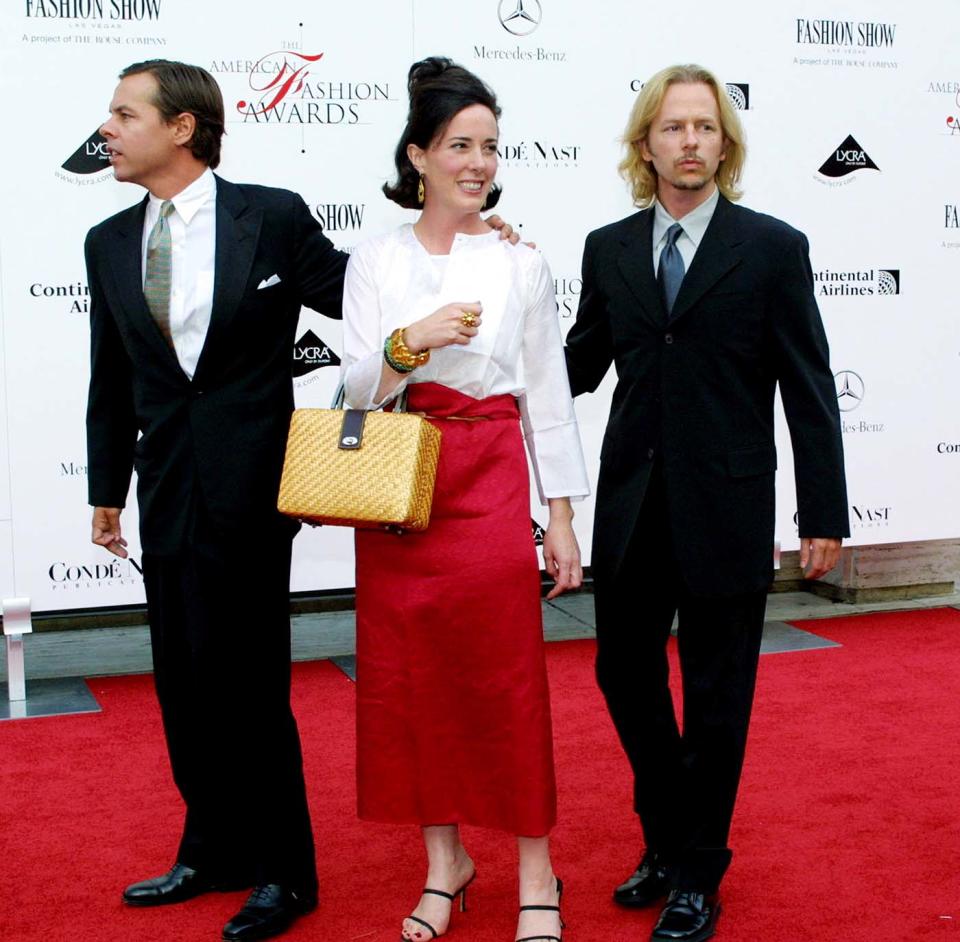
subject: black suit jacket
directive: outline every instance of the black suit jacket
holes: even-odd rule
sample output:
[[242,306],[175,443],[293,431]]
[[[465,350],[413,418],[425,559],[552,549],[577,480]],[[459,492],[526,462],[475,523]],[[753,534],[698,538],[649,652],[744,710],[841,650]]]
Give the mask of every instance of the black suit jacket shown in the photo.
[[[124,507],[133,467],[137,470],[142,548],[148,553],[175,553],[192,534],[191,521],[200,502],[218,533],[251,539],[292,528],[275,508],[293,396],[291,376],[292,351],[301,304],[339,318],[346,256],[334,249],[300,197],[286,190],[233,184],[217,177],[214,299],[208,334],[192,381],[187,377],[150,315],[142,289],[142,235],[147,199],[90,229],[85,246],[91,305],[91,375],[87,415],[89,498],[91,505]],[[257,286],[276,274],[280,283],[263,289]]]
[[652,208],[595,231],[586,240],[583,262],[583,286],[577,318],[567,337],[567,363],[573,395],[596,389],[613,361],[618,378],[601,452],[592,560],[597,579],[615,576],[633,531],[655,459],[662,462],[674,548],[686,584],[697,594],[723,595],[759,590],[771,580],[775,518],[774,477],[777,462],[774,438],[774,395],[778,382],[793,445],[801,537],[841,537],[849,534],[840,424],[826,338],[814,296],[807,241],[801,233],[773,218],[734,205],[721,197],[667,320],[653,271]]

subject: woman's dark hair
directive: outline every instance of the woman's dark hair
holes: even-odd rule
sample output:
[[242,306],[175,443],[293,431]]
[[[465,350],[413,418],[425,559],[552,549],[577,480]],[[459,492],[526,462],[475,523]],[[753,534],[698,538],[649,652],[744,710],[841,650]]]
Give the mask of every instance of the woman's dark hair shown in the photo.
[[169,123],[181,113],[191,113],[197,124],[189,145],[192,155],[212,169],[220,164],[221,137],[225,132],[225,119],[222,95],[218,84],[208,72],[201,67],[168,60],[157,59],[132,64],[119,73],[121,79],[134,74],[149,73],[156,79],[157,89],[153,103],[157,107],[165,121]]
[[[408,75],[408,89],[410,104],[406,125],[395,152],[397,179],[394,185],[384,184],[383,191],[386,196],[404,208],[415,209],[420,207],[417,194],[420,176],[407,155],[408,145],[413,144],[424,150],[445,131],[451,120],[462,110],[476,104],[484,105],[499,119],[500,113],[495,94],[483,81],[466,69],[443,57],[429,57],[412,65]],[[489,209],[496,205],[502,189],[494,183],[489,192],[484,207]]]

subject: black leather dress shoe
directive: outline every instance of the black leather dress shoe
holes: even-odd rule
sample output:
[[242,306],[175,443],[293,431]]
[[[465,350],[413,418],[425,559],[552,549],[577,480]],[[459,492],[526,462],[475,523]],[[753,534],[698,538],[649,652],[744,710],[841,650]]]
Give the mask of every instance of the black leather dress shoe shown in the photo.
[[657,854],[649,851],[643,855],[637,868],[630,877],[613,891],[613,899],[617,904],[628,907],[643,907],[648,906],[665,897],[669,891],[669,871]]
[[720,902],[717,896],[704,894],[697,891],[675,890],[670,891],[667,902],[652,932],[651,942],[702,942],[714,935],[720,911]]
[[300,892],[275,884],[267,884],[255,888],[240,911],[224,926],[223,939],[229,942],[247,942],[269,938],[285,931],[298,917],[315,909],[317,905],[317,891]]
[[155,906],[179,903],[208,892],[241,889],[250,883],[217,879],[177,862],[170,871],[164,875],[131,884],[123,892],[123,902],[132,906]]

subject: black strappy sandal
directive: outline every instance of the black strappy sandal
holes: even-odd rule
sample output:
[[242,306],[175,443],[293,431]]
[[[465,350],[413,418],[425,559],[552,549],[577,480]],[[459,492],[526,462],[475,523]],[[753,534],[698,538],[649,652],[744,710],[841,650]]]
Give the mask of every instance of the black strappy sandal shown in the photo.
[[[436,895],[451,901],[451,917],[454,902],[459,898],[459,909],[461,913],[467,910],[466,898],[467,894],[467,889],[476,877],[475,872],[459,889],[452,893],[425,887],[422,893]],[[411,914],[407,918],[424,927],[432,933],[431,939],[436,939],[446,933],[438,933],[434,927],[424,920]],[[401,934],[401,942],[409,941]]]
[[[520,906],[520,912],[527,911],[554,911],[560,914],[560,902],[562,898],[563,886],[561,878],[556,878],[558,894],[558,905],[554,906],[550,905],[530,905]],[[529,936],[516,940],[516,942],[562,942],[561,937],[552,935],[537,935],[535,936]],[[560,922],[561,932],[566,927],[561,915]]]

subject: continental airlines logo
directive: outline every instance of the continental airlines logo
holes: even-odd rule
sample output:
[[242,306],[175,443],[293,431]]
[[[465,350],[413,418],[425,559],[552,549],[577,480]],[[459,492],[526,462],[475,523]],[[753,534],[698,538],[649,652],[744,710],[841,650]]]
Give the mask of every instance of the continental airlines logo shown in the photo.
[[[745,111],[750,110],[750,84],[737,82],[733,83],[728,82],[723,86],[731,103],[736,110]],[[639,92],[643,87],[645,83],[643,80],[634,78],[630,82],[630,90],[634,92]]]
[[743,83],[726,83],[725,88],[728,96],[736,109],[745,111],[750,109],[750,97],[749,84]]
[[244,123],[281,124],[355,125],[369,122],[367,112],[371,104],[390,100],[389,83],[373,81],[314,79],[312,75],[326,53],[309,54],[283,49],[266,54],[258,60],[217,60],[211,63],[210,73],[247,73],[251,95],[238,99],[234,107]]
[[891,296],[900,294],[900,269],[878,269],[843,271],[824,269],[814,273],[814,279],[818,296]]

